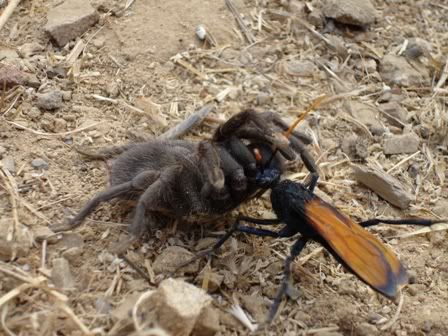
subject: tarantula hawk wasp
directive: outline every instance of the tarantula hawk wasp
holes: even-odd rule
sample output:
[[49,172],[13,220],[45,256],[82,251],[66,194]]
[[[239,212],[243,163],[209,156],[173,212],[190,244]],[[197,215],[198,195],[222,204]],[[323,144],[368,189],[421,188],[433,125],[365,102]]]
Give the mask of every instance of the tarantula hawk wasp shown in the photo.
[[[211,248],[195,256],[192,260],[212,253],[221,247],[226,240],[230,238],[233,233],[240,232],[258,236],[264,236],[277,238],[292,237],[300,232],[300,236],[291,247],[290,252],[284,263],[283,279],[277,294],[271,306],[266,320],[267,324],[271,323],[277,312],[282,299],[286,293],[289,283],[291,264],[299,255],[309,241],[313,240],[318,242],[324,247],[348,270],[376,291],[390,299],[394,299],[398,296],[400,287],[408,283],[408,276],[404,266],[390,248],[384,245],[375,235],[364,229],[378,224],[430,226],[437,223],[445,222],[446,220],[412,219],[383,219],[375,218],[357,223],[314,194],[314,190],[317,184],[319,175],[315,163],[310,155],[302,155],[303,162],[311,174],[310,182],[306,185],[286,179],[280,181],[280,172],[270,165],[272,158],[276,151],[263,146],[250,145],[260,163],[257,174],[257,182],[270,186],[271,192],[270,199],[276,218],[270,219],[259,219],[240,215],[230,230]],[[241,225],[242,221],[264,226],[283,225],[280,230],[276,231]],[[293,125],[286,134],[292,131]]]

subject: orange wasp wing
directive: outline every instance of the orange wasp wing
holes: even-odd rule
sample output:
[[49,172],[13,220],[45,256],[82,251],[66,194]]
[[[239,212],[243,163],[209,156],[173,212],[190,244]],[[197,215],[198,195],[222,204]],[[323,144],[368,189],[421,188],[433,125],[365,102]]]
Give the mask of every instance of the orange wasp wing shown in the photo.
[[313,228],[331,248],[336,255],[343,261],[350,270],[362,280],[373,288],[389,298],[395,298],[399,287],[408,281],[406,270],[393,252],[377,238],[372,234],[330,205],[318,198],[306,202],[305,208],[306,216],[309,223]]

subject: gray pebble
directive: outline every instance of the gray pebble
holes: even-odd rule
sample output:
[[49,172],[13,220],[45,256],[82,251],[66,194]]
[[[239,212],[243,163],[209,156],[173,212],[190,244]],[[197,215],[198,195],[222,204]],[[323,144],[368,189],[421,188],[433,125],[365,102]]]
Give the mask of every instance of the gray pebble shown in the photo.
[[5,156],[2,160],[2,164],[5,169],[8,170],[11,174],[15,174],[16,170],[15,163],[13,157],[9,156]]
[[96,311],[100,314],[108,314],[112,309],[112,307],[109,301],[107,301],[107,299],[100,297],[95,301],[95,303]]
[[40,158],[35,158],[31,163],[32,167],[36,169],[43,169],[47,170],[49,168],[49,164],[44,160]]
[[63,103],[63,95],[60,91],[54,90],[55,91],[50,91],[45,93],[39,94],[37,94],[37,101],[36,103],[39,108],[46,110],[55,110],[61,107]]

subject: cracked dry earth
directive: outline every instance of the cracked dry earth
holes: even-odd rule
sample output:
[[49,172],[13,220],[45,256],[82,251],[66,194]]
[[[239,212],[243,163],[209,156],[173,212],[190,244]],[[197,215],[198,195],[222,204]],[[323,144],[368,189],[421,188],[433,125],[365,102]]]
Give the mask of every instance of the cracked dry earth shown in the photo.
[[[169,275],[172,263],[208,246],[230,225],[237,212],[209,223],[177,223],[154,228],[148,241],[131,247],[126,256],[151,277],[152,285],[108,250],[126,233],[130,205],[118,203],[104,204],[75,231],[54,235],[48,226],[63,222],[108,182],[108,165],[101,161],[89,161],[74,150],[74,145],[94,148],[150,139],[165,132],[208,103],[216,104],[215,110],[183,138],[200,139],[209,138],[218,124],[248,106],[260,111],[272,110],[290,121],[320,95],[339,98],[313,111],[299,127],[313,137],[315,144],[309,148],[318,163],[321,175],[317,193],[356,220],[378,217],[397,218],[409,216],[447,218],[448,99],[447,74],[448,36],[448,7],[444,1],[415,0],[407,1],[335,1],[231,1],[247,29],[245,34],[224,1],[113,1],[91,0],[99,20],[61,48],[44,32],[49,12],[64,1],[23,0],[0,31],[0,77],[4,83],[0,100],[0,335],[164,335],[179,314],[188,316],[184,325],[175,325],[177,335],[246,335],[251,331],[228,312],[230,307],[237,304],[254,323],[263,321],[280,282],[283,262],[294,240],[253,237],[237,234],[208,265],[204,261],[192,265],[174,281],[162,282]],[[293,290],[271,326],[256,333],[266,335],[448,335],[448,231],[443,226],[437,231],[415,234],[416,227],[388,227],[384,225],[372,229],[399,257],[411,273],[412,283],[403,289],[404,303],[397,317],[397,304],[381,297],[348,272],[316,243],[309,244],[292,268]],[[405,204],[397,208],[357,181],[351,166],[377,167],[397,180],[406,192],[398,198]],[[257,217],[273,217],[267,195],[239,207],[238,212]],[[153,315],[150,310],[174,294],[184,296],[168,320]],[[290,165],[286,176],[301,182],[308,174],[299,161]],[[198,40],[194,31],[200,23],[216,41],[216,45]],[[200,315],[196,305],[206,305],[209,309]],[[129,314],[139,298],[139,311]],[[206,287],[212,299],[199,290]],[[152,290],[159,294],[147,299]],[[14,83],[14,74],[23,79]]]

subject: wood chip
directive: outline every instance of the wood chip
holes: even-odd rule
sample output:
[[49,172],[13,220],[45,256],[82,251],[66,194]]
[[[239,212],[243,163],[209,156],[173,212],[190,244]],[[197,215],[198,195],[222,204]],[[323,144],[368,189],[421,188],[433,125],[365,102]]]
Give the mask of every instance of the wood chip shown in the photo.
[[371,167],[352,166],[354,174],[356,180],[369,188],[385,200],[401,209],[407,209],[413,199],[413,195],[409,193],[401,182],[380,169]]

